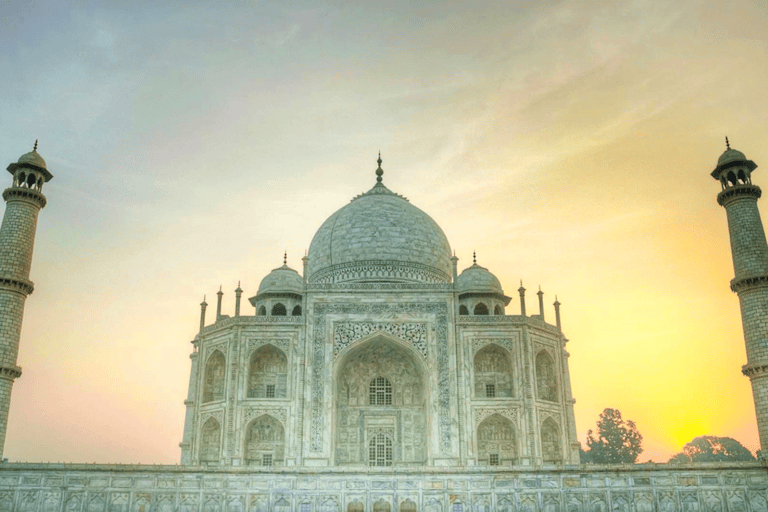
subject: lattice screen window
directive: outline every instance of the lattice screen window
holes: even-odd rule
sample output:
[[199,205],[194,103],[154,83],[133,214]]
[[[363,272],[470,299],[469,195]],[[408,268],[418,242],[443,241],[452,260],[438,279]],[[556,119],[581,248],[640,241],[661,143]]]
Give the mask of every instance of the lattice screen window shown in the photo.
[[389,437],[382,433],[378,433],[372,438],[369,444],[369,466],[391,466],[393,453],[392,445],[392,441]]
[[489,398],[495,398],[496,394],[495,384],[486,384],[486,397]]
[[489,454],[489,464],[492,465],[500,465],[500,461],[499,454]]
[[309,503],[302,503],[301,505],[300,512],[311,512],[311,504]]
[[271,467],[273,463],[272,454],[264,454],[262,457],[262,466]]
[[266,398],[275,398],[275,388],[276,388],[275,384],[267,384],[266,387]]
[[378,377],[371,382],[370,386],[369,405],[392,405],[392,387],[390,381],[383,377]]

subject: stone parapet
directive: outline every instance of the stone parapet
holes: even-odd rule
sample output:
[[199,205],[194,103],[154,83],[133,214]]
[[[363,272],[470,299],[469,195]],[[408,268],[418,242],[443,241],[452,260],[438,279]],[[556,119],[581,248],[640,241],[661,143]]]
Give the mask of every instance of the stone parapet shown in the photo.
[[416,510],[462,512],[478,510],[544,512],[606,511],[669,512],[763,512],[768,509],[768,471],[763,463],[721,463],[682,465],[653,464],[604,466],[590,465],[494,468],[473,466],[450,468],[437,467],[344,469],[324,467],[321,475],[313,468],[228,468],[180,466],[5,463],[0,466],[0,509],[10,512],[64,511],[71,512],[125,512],[129,511],[190,512],[240,511],[255,512],[277,511],[325,512],[355,510],[401,510],[403,503],[410,501]]

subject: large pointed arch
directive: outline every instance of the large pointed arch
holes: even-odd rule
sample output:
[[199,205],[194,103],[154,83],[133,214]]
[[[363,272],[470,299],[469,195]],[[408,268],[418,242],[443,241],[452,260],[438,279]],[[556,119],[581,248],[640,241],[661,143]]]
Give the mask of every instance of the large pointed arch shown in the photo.
[[487,398],[508,398],[514,396],[512,366],[512,357],[506,349],[494,343],[490,343],[476,352],[473,361],[475,399]]
[[243,452],[246,465],[264,466],[283,465],[285,457],[285,429],[281,422],[272,416],[264,413],[249,423],[246,429]]
[[224,399],[226,364],[226,360],[222,352],[217,349],[209,356],[205,367],[202,402],[205,403]]
[[555,402],[558,401],[558,385],[557,381],[554,361],[549,353],[546,349],[543,349],[537,354],[535,362],[537,395],[538,399]]
[[[422,355],[413,345],[384,332],[376,332],[350,345],[340,352],[335,362],[333,375],[334,397],[334,458],[337,465],[360,465],[369,463],[370,440],[384,431],[392,440],[393,463],[424,464],[427,459],[427,448],[428,416],[426,412],[429,388],[427,367]],[[371,400],[372,384],[378,391],[378,383],[382,384],[383,400]]]
[[201,462],[214,463],[219,462],[220,457],[221,437],[221,426],[215,418],[211,417],[206,420],[201,431],[199,453]]
[[540,432],[541,439],[542,459],[545,462],[562,462],[562,449],[560,435],[560,429],[556,422],[551,417],[542,422]]
[[478,463],[492,465],[505,465],[514,464],[517,459],[517,453],[518,438],[515,426],[509,419],[499,414],[492,414],[483,420],[477,427],[477,443]]
[[253,351],[249,359],[249,367],[246,397],[251,398],[287,398],[288,381],[287,377],[288,371],[288,360],[286,355],[283,351],[271,344],[266,344]]

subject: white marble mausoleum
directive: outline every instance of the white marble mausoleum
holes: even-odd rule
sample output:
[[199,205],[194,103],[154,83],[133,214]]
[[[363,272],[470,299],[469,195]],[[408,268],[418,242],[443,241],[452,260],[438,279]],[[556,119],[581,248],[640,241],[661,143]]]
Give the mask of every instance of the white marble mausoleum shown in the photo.
[[316,232],[300,273],[284,264],[263,278],[247,314],[240,310],[241,288],[236,289],[236,309],[232,316],[221,313],[221,292],[213,324],[205,325],[205,302],[194,346],[181,463],[212,466],[333,467],[531,466],[545,463],[576,464],[579,459],[565,339],[559,325],[559,303],[551,313],[555,323],[545,322],[543,294],[539,294],[539,314],[526,314],[522,285],[515,306],[493,273],[475,262],[460,272],[444,232],[430,216],[383,184],[380,158],[376,185],[331,215]]

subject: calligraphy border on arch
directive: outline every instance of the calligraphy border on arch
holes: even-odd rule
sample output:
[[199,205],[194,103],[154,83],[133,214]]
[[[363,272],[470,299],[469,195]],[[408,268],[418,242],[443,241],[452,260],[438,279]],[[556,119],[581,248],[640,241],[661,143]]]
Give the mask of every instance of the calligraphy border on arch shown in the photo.
[[249,357],[255,349],[264,345],[272,345],[284,352],[287,357],[290,345],[290,339],[286,338],[271,338],[267,337],[263,338],[259,337],[247,337],[247,345],[246,356]]
[[322,411],[324,399],[324,377],[326,366],[325,350],[326,336],[326,316],[330,314],[401,314],[426,313],[435,315],[435,325],[439,382],[438,391],[440,449],[445,452],[450,451],[451,435],[451,428],[448,357],[448,307],[446,303],[441,303],[351,304],[314,304],[314,326],[312,351],[313,359],[312,365],[311,416],[311,431],[310,450],[315,453],[321,452],[323,448],[323,418]]
[[472,354],[473,356],[481,349],[490,344],[495,344],[504,347],[509,351],[511,355],[515,354],[515,348],[519,343],[519,336],[515,334],[511,336],[500,338],[485,337],[481,338],[472,338]]
[[385,332],[408,342],[426,358],[427,354],[427,332],[428,328],[426,322],[384,322],[363,321],[359,322],[334,322],[334,352],[334,360],[342,350],[368,335],[378,332]]
[[475,423],[475,428],[477,428],[484,419],[494,414],[498,414],[507,418],[511,421],[518,430],[520,428],[519,421],[519,413],[518,408],[510,408],[478,408],[474,409]]
[[244,427],[253,419],[265,414],[271,416],[279,421],[283,424],[283,427],[287,429],[287,410],[284,408],[265,408],[248,408],[243,411],[243,416],[242,423]]

